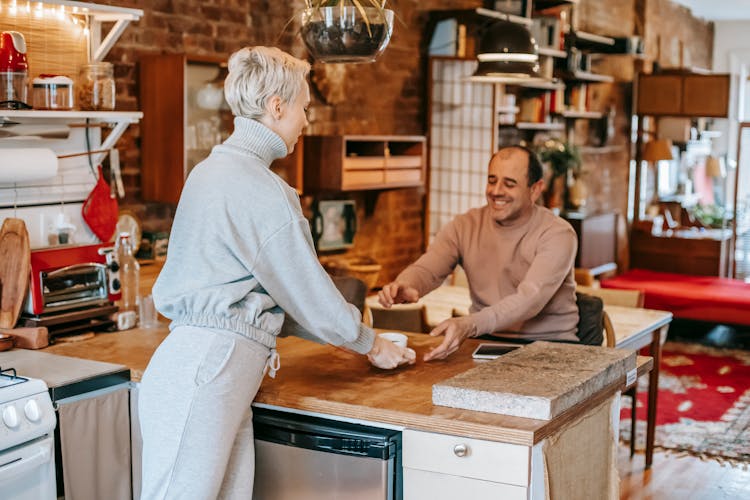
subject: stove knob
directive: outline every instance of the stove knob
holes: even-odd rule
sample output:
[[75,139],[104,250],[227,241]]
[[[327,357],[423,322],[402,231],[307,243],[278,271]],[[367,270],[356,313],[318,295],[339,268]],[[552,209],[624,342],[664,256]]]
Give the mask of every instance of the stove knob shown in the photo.
[[11,405],[4,409],[2,414],[2,418],[7,427],[13,429],[19,425],[19,421],[18,414],[15,407]]
[[32,422],[38,422],[41,418],[41,410],[36,400],[32,399],[28,400],[24,407],[24,412],[28,420]]

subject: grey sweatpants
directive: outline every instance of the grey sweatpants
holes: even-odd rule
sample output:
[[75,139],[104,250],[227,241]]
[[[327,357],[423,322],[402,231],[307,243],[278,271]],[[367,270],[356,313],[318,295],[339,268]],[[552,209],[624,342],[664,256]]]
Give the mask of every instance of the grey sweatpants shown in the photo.
[[235,498],[251,499],[254,479],[254,447],[251,404],[258,390],[270,352],[267,347],[234,333],[221,330],[182,326],[174,328],[154,354],[143,376],[139,393],[139,417],[143,440],[142,479],[142,500]]

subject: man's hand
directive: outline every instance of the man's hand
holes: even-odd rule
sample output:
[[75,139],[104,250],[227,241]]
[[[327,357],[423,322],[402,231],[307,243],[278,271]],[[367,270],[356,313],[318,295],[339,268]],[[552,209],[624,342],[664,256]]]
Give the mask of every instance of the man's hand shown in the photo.
[[435,336],[444,335],[445,339],[439,346],[433,349],[424,356],[424,361],[430,361],[436,359],[444,359],[456,351],[467,337],[471,337],[476,335],[477,330],[476,326],[471,318],[467,317],[451,318],[442,322],[434,329],[430,333],[431,336]]
[[384,286],[378,294],[378,298],[381,305],[386,308],[390,308],[393,304],[410,303],[416,303],[419,299],[419,295],[416,288],[394,281]]
[[392,342],[376,335],[372,348],[367,354],[368,360],[375,366],[382,369],[392,369],[398,366],[406,363],[411,364],[415,364],[416,355],[414,350],[409,348],[397,346]]

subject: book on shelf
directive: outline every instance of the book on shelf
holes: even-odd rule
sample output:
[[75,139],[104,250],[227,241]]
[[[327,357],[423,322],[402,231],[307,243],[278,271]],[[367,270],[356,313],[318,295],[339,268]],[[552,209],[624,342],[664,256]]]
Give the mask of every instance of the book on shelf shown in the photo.
[[567,97],[566,108],[571,111],[578,111],[585,112],[588,108],[588,84],[580,84],[569,87],[569,92],[567,92]]
[[540,47],[544,47],[556,49],[564,49],[564,46],[561,46],[561,40],[563,40],[561,33],[560,21],[558,17],[550,16],[541,16],[533,19],[533,23],[530,29],[533,37],[537,42]]

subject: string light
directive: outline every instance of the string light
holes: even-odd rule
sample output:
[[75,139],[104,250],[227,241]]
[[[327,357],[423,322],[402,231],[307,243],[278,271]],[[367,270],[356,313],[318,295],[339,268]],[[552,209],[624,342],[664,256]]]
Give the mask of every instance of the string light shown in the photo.
[[26,2],[20,2],[17,0],[0,0],[0,15],[14,24],[22,21],[18,19],[12,21],[8,18],[22,18],[26,16],[33,19],[45,21],[53,19],[63,24],[67,24],[71,26],[79,26],[79,20],[73,14],[77,12],[81,12],[88,11],[88,9],[82,9],[76,6],[72,7],[60,4],[61,5],[48,4],[34,0],[26,0]]

